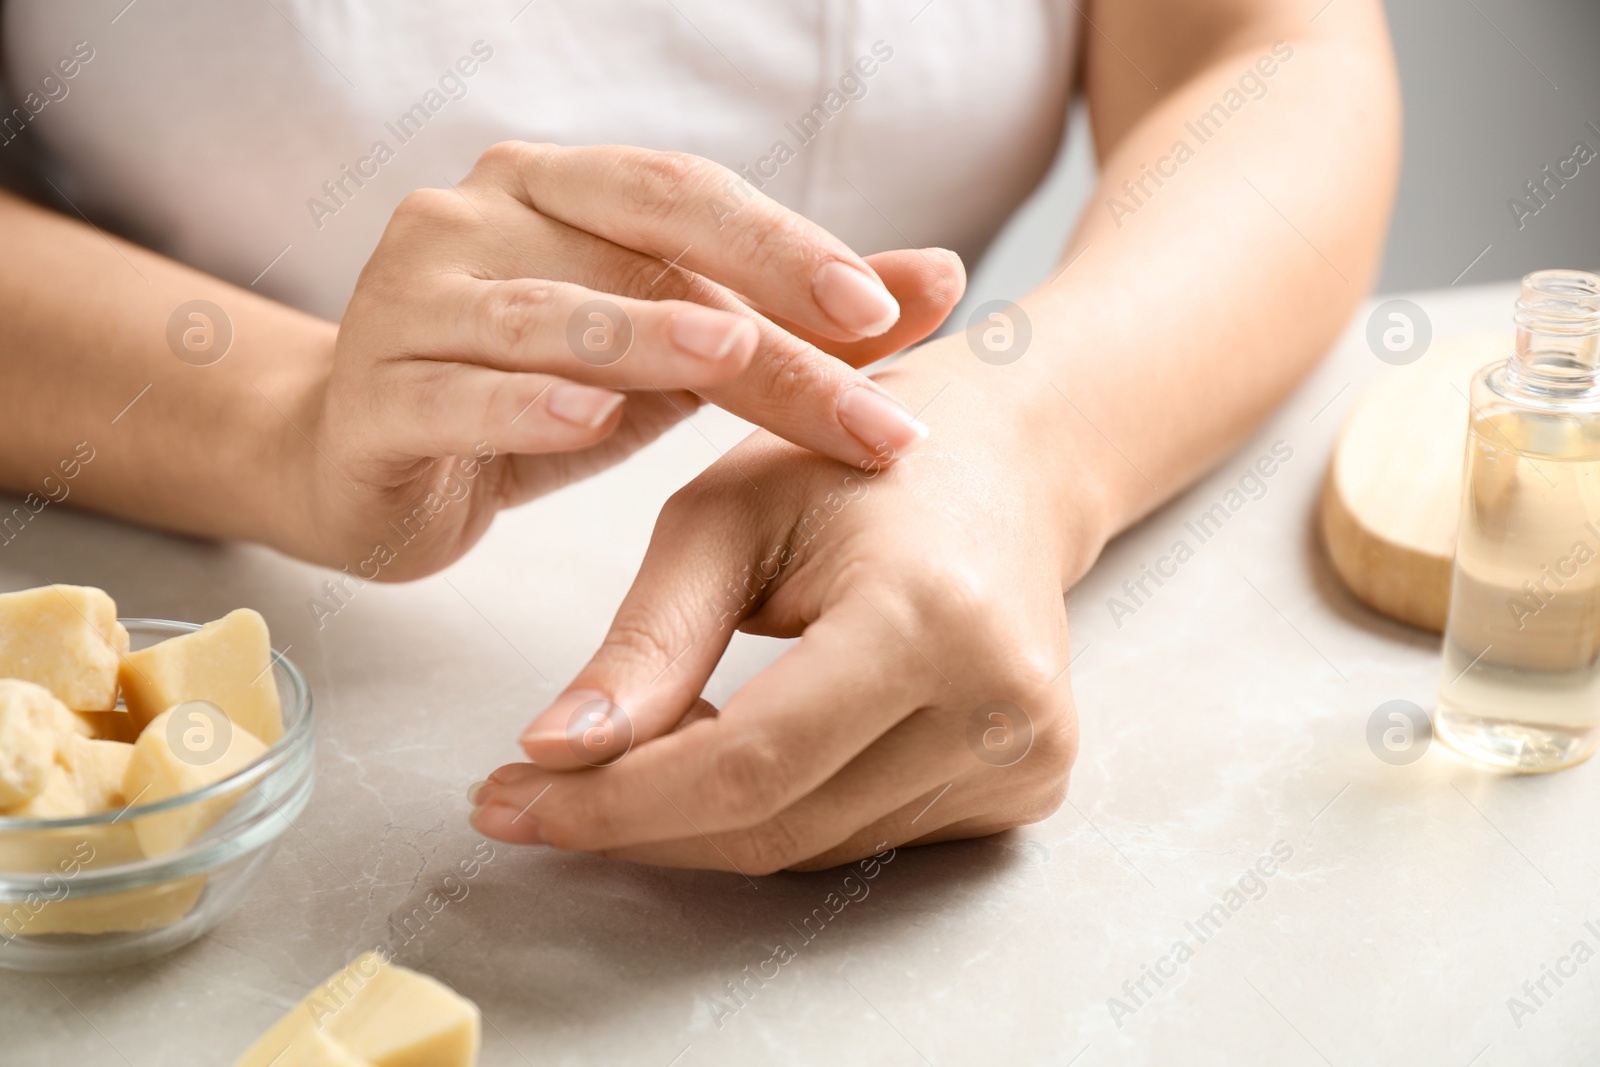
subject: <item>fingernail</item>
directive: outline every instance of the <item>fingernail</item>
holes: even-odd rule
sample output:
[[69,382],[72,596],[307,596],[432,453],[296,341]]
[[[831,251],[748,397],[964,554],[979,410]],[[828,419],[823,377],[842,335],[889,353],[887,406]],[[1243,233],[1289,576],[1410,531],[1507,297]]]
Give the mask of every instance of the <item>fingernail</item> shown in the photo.
[[594,689],[574,689],[563,693],[543,711],[539,713],[521,735],[520,740],[525,746],[530,742],[559,741],[565,743],[573,714],[582,705],[596,701],[610,701],[606,695]]
[[736,353],[748,354],[754,350],[758,338],[755,324],[740,316],[710,308],[690,307],[672,314],[669,326],[669,337],[674,344],[688,354],[703,359],[717,361],[725,359]]
[[868,386],[855,386],[846,391],[838,404],[838,417],[841,425],[871,451],[878,453],[886,448],[895,454],[903,454],[918,448],[931,431],[897,400]]
[[487,783],[491,785],[508,785],[517,783],[540,773],[539,768],[530,763],[513,763],[498,768],[488,776]]
[[622,395],[608,390],[571,383],[560,382],[548,387],[545,402],[548,411],[559,419],[587,429],[593,429],[601,425],[625,399]]
[[538,822],[526,812],[501,804],[490,804],[476,809],[471,816],[471,825],[485,836],[510,843],[540,845],[548,843]]
[[818,272],[814,280],[814,295],[820,307],[840,327],[866,337],[874,337],[882,334],[895,324],[900,315],[899,305],[886,288],[875,278],[842,261],[830,260]]
[[633,728],[627,712],[603,693],[592,689],[576,689],[565,693],[535,719],[519,738],[524,751],[534,763],[546,766],[602,765],[626,754],[633,742]]
[[467,798],[470,804],[477,806],[479,797],[485,788],[491,784],[488,780],[481,780],[469,785],[467,792]]

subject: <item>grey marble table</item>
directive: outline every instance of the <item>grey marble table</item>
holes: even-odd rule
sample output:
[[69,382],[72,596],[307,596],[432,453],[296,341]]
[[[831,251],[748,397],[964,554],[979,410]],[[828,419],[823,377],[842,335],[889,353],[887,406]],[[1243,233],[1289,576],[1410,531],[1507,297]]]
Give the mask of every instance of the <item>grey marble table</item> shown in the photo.
[[[465,785],[515,752],[515,731],[583,663],[628,584],[662,500],[745,432],[734,419],[709,411],[621,469],[504,517],[477,551],[444,574],[408,586],[366,588],[319,629],[309,606],[328,574],[249,546],[199,544],[54,507],[0,553],[0,589],[64,580],[107,587],[125,614],[203,620],[242,604],[259,608],[312,680],[318,703],[318,789],[249,901],[207,937],[153,964],[52,980],[0,972],[0,1061],[148,1067],[225,1064],[317,981],[375,944],[451,983],[484,1008],[486,1067],[570,1064],[1169,1064],[1571,1064],[1600,1062],[1600,961],[1572,957],[1576,942],[1600,949],[1600,762],[1546,778],[1506,778],[1474,769],[1433,745],[1408,766],[1380,761],[1366,742],[1369,717],[1391,698],[1430,706],[1438,668],[1436,640],[1369,614],[1339,588],[1317,546],[1311,515],[1334,434],[1362,387],[1392,370],[1367,349],[1364,310],[1336,351],[1255,437],[1205,481],[1114,544],[1070,599],[1082,748],[1067,803],[1045,823],[995,838],[901,852],[809,942],[795,930],[841,884],[841,872],[762,878],[655,870],[498,845],[461,897],[401,944],[395,926],[486,845],[466,825]],[[1439,336],[1506,329],[1513,286],[1412,294]],[[1291,455],[1203,545],[1186,528],[1279,441]],[[777,642],[739,638],[708,693],[718,701],[775,655]],[[1137,605],[1123,589],[1184,537],[1195,553]],[[782,939],[796,951],[771,980],[735,1000],[728,988],[762,966]],[[1533,1002],[1524,988],[1549,967],[1572,973]]]

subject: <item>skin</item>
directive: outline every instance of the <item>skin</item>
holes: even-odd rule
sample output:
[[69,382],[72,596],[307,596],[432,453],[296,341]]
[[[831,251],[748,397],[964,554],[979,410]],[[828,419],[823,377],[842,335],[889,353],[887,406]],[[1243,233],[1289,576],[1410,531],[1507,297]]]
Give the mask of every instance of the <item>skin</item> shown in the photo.
[[[986,834],[1048,816],[1062,801],[1078,743],[1063,592],[1086,572],[1107,540],[1148,513],[1234,448],[1325,351],[1374,277],[1395,187],[1399,146],[1398,94],[1387,32],[1377,3],[1339,0],[1311,23],[1303,5],[1269,0],[1103,0],[1087,7],[1083,73],[1103,178],[1053,280],[1023,300],[1033,343],[1017,361],[998,367],[976,359],[962,334],[926,344],[879,377],[933,427],[929,446],[848,491],[845,467],[758,433],[669,501],[639,576],[595,658],[522,738],[531,762],[501,768],[473,790],[474,825],[490,836],[647,862],[758,873],[841,864],[892,847]],[[1132,200],[1121,186],[1169,154],[1190,121],[1216,102],[1279,41],[1293,52],[1272,64],[1265,95],[1248,101],[1165,182]],[[736,622],[740,630],[801,640],[717,710],[696,701]],[[748,588],[745,566],[767,580],[727,619],[727,583]],[[1110,197],[1136,209],[1114,218]]]
[[[508,143],[492,147],[456,189],[415,191],[397,208],[338,325],[298,312],[59,215],[0,193],[0,230],[18,253],[0,258],[0,422],[9,427],[0,486],[25,494],[82,440],[97,450],[72,491],[80,505],[202,536],[258,540],[311,561],[391,581],[427,575],[455,560],[480,538],[497,512],[607,467],[647,443],[707,399],[822,454],[855,463],[884,446],[916,448],[926,431],[893,395],[853,369],[926,337],[960,297],[966,277],[956,256],[939,250],[889,252],[863,259],[825,231],[757,193],[721,226],[699,205],[735,176],[701,158],[622,147],[574,148]],[[233,344],[219,360],[200,367],[169,350],[168,317],[194,298],[217,304],[232,326]],[[882,295],[890,320],[846,328],[822,304],[823,266],[857,275]],[[583,304],[601,298],[631,324],[631,346],[578,354],[568,328]],[[366,568],[388,524],[419,515],[421,534],[376,574]],[[694,355],[677,342],[685,325],[713,354]],[[861,393],[879,397],[875,420],[861,410]],[[193,320],[200,342],[216,322]]]
[[[664,864],[762,872],[839,863],[895,846],[989,833],[1047,816],[1064,798],[1077,743],[1063,593],[1086,572],[1105,543],[1226,455],[1316,362],[1372,280],[1392,198],[1398,157],[1398,103],[1388,40],[1376,0],[1339,0],[1316,19],[1286,0],[1106,0],[1087,5],[1082,72],[1104,178],[1051,283],[1022,300],[1033,342],[1013,363],[983,363],[960,334],[924,345],[869,382],[850,370],[928,336],[962,292],[961,265],[935,250],[857,258],[828,234],[759,198],[715,233],[704,228],[727,173],[700,159],[634,150],[497,145],[456,190],[418,191],[397,212],[338,327],[283,307],[48,212],[0,197],[0,224],[17,253],[0,260],[0,416],[9,428],[0,485],[25,492],[80,440],[108,442],[73,486],[78,504],[206,536],[253,539],[334,568],[362,560],[387,523],[415,511],[488,448],[463,504],[446,508],[379,578],[429,574],[467,551],[499,510],[616,461],[707,398],[765,426],[674,497],[664,510],[639,576],[595,658],[523,737],[530,762],[503,767],[474,789],[474,825],[490,836]],[[739,339],[720,360],[688,360],[672,344],[673,306],[625,305],[637,320],[635,348],[610,366],[586,364],[564,340],[578,291],[644,301],[683,301],[724,311]],[[1118,221],[1102,205],[1169,152],[1175,139],[1280,40],[1294,53],[1196,155]],[[818,264],[831,258],[881,277],[900,307],[887,333],[866,313],[852,330],[818,304]],[[200,369],[173,358],[164,338],[171,309],[198,297],[224,307],[236,335],[226,359]],[[801,640],[717,710],[698,697],[734,629]],[[565,423],[551,407],[556,384],[587,386],[625,398],[597,423]],[[891,393],[932,429],[881,412],[871,432],[850,431],[846,398],[860,388]]]

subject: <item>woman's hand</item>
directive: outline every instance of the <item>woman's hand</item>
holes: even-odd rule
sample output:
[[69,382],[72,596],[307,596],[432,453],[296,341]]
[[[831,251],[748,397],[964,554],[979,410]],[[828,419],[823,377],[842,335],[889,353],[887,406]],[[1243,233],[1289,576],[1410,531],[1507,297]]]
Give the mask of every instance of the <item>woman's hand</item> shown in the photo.
[[[917,446],[925,430],[895,398],[853,369],[923,338],[941,322],[965,287],[960,260],[942,251],[887,253],[864,260],[819,227],[762,196],[724,168],[695,157],[619,147],[565,148],[511,142],[493,147],[455,190],[417,190],[402,203],[363,272],[338,332],[331,374],[313,385],[294,422],[314,444],[305,555],[335,565],[362,562],[363,577],[407,578],[425,574],[453,560],[479,537],[497,512],[619,460],[693,410],[704,397],[800,445],[849,462],[863,461],[885,446],[899,454]],[[374,541],[391,541],[394,529],[407,531],[404,546],[374,558]]]
[[[883,377],[917,405],[929,402],[935,431],[928,447],[892,467],[842,465],[763,434],[754,435],[677,495],[664,508],[643,567],[598,654],[522,738],[532,763],[501,767],[475,794],[474,826],[491,837],[661,864],[764,872],[841,863],[896,845],[979,835],[1041,818],[1061,803],[1076,748],[1076,724],[1066,670],[1069,652],[1063,590],[1097,555],[1103,535],[1094,478],[1070,462],[1073,442],[1060,440],[1066,402],[1036,418],[1006,398],[983,392],[999,375],[976,364],[958,336],[910,355]],[[801,640],[716,711],[697,699],[735,629]]]

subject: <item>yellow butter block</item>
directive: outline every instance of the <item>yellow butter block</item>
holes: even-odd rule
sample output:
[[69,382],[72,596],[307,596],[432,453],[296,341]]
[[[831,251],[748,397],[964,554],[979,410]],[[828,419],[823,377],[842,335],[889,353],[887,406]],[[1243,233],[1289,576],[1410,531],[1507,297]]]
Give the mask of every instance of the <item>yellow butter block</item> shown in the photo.
[[[131,822],[120,820],[115,822],[43,829],[12,830],[0,821],[0,871],[22,873],[47,872],[73,866],[84,869],[108,867],[137,862],[144,858]],[[19,815],[16,811],[10,811],[4,817],[41,817]]]
[[[0,823],[0,871],[28,872],[105,867],[136,862],[144,858],[132,822],[120,821],[78,826],[10,830]],[[54,762],[47,772],[45,787],[27,801],[0,812],[4,817],[36,820],[75,819],[107,810],[107,806],[95,803],[107,787],[100,776],[128,763],[133,746],[121,745],[128,752],[78,757],[82,771],[76,771],[62,762]],[[113,745],[117,743],[97,742],[74,736],[71,743]],[[87,760],[105,761],[105,767],[88,768]],[[115,785],[115,796],[121,796],[121,782]],[[87,788],[79,774],[88,775]]]
[[[193,876],[145,887],[98,895],[86,895],[73,880],[83,871],[135,863],[144,858],[132,823],[121,820],[107,823],[11,831],[0,822],[0,870],[11,872],[49,872],[44,888],[24,900],[0,903],[0,934],[9,937],[67,933],[82,934],[138,931],[174,925],[193,909],[205,885],[205,876]],[[67,818],[84,814],[82,796],[69,769],[57,763],[45,790],[20,808],[5,813],[8,817]]]
[[[0,903],[0,936],[134,932],[176,924],[194,908],[207,881],[201,874],[144,887],[88,896],[73,880],[83,871],[135,863],[144,858],[133,823],[125,819],[113,822],[12,831],[0,824],[0,870],[15,872],[51,872],[56,877],[44,879],[45,888],[22,901]],[[57,763],[44,790],[25,805],[4,813],[9,817],[42,818],[72,818],[86,814],[83,796],[72,771]]]
[[[27,801],[0,811],[0,817],[36,820],[76,819],[121,806],[122,773],[132,755],[132,745],[93,741],[72,733],[66,737],[66,745],[46,772],[44,787]],[[0,822],[0,871],[34,872],[114,866],[138,861],[143,858],[132,823],[119,820],[96,824],[13,830]]]
[[124,656],[119,675],[125,703],[136,730],[141,731],[155,718],[175,705],[194,700],[206,700],[220,707],[236,725],[271,746],[283,733],[281,709],[273,673],[270,637],[264,619],[252,609],[238,609],[192,633],[174,637]]
[[[233,775],[265,754],[266,745],[245,729],[233,729],[217,709],[203,701],[191,701],[159,715],[139,734],[121,786],[126,803],[139,807],[205,787]],[[237,799],[236,790],[167,811],[132,818],[142,851],[150,858],[165,855],[186,847],[226,813]]]
[[[92,740],[72,732],[65,737],[45,775],[44,787],[26,801],[0,811],[0,817],[37,820],[78,818],[122,807],[122,781],[133,750],[132,745]],[[10,830],[0,824],[0,871],[28,872],[52,870],[62,865],[101,867],[134,862],[144,858],[131,823],[122,821],[82,826]]]
[[21,804],[5,809],[4,816],[29,819],[53,819],[82,817],[92,813],[86,805],[70,771],[60,763],[52,762],[47,771],[43,788],[31,798]]
[[320,1031],[311,1031],[300,1041],[286,1049],[281,1058],[271,1063],[273,1067],[373,1067],[371,1061],[356,1055]]
[[132,744],[119,741],[93,739],[74,734],[68,736],[57,754],[58,763],[69,771],[75,788],[88,813],[107,811],[124,806],[123,784],[134,749]]
[[98,934],[116,932],[134,932],[173,926],[192,911],[205,887],[206,879],[202,874],[140,888],[92,896],[74,892],[70,879],[63,877],[60,889],[35,900],[0,905],[0,931],[9,936],[36,936],[52,934]]
[[[0,760],[9,752],[15,757],[26,752],[29,769],[46,748],[50,753],[50,763],[44,768],[40,788],[28,799],[0,809],[4,816],[32,819],[76,818],[121,807],[123,782],[134,746],[120,742],[93,740],[74,731],[75,718],[42,689],[11,680],[0,680],[0,691],[16,685],[28,685],[42,698],[34,706],[45,708],[46,723],[24,735],[21,729],[4,730],[7,719],[6,705],[0,697]],[[14,709],[21,706],[15,702],[8,706]],[[16,774],[13,784],[22,777]]]
[[44,788],[58,752],[68,736],[86,734],[87,728],[46,687],[24,680],[0,677],[0,810],[27,802]]
[[472,1067],[476,1062],[481,1036],[480,1013],[474,1004],[432,978],[390,963],[377,953],[367,953],[317,987],[236,1061],[234,1067],[282,1067],[286,1064],[321,1067]]
[[89,735],[97,739],[121,741],[130,744],[137,739],[140,724],[136,723],[133,716],[123,708],[109,711],[76,711],[75,715],[87,728]]
[[101,590],[88,587],[55,585],[0,595],[0,677],[23,679],[45,687],[72,710],[91,711],[109,710],[116,705],[118,663],[130,646],[127,631],[117,622],[115,601]]

